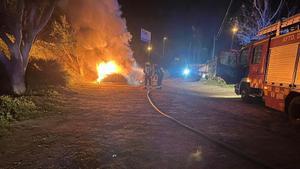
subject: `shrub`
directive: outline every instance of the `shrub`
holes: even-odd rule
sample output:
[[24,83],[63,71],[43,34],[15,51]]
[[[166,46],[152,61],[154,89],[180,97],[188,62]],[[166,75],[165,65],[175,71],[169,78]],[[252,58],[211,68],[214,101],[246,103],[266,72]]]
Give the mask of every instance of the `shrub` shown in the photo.
[[20,120],[25,119],[37,113],[37,107],[33,101],[30,98],[26,97],[20,97],[4,96],[0,96],[0,118],[2,122],[2,123],[9,122],[16,120]]

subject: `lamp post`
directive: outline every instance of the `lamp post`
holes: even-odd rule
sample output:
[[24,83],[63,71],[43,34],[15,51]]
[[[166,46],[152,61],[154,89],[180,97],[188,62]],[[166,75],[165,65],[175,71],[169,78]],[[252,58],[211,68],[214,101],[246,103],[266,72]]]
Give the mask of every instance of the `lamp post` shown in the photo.
[[148,56],[148,60],[151,61],[151,57],[150,59],[151,55],[151,52],[153,49],[151,44],[149,43],[147,47]]
[[147,47],[147,50],[150,56],[152,49],[152,47],[150,43]]
[[163,59],[165,55],[165,50],[166,42],[168,38],[167,37],[163,37]]
[[236,26],[235,25],[232,29],[232,36],[231,47],[231,51],[233,48],[234,40],[235,36],[238,31],[238,27]]

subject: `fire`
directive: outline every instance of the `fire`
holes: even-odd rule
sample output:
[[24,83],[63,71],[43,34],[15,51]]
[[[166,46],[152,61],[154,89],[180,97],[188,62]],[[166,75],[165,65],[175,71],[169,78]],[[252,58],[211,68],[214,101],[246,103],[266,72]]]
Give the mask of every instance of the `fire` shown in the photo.
[[99,83],[108,76],[112,74],[119,73],[120,73],[121,69],[120,68],[115,62],[116,61],[111,61],[107,62],[101,62],[101,63],[97,65],[97,68],[98,78],[96,82]]

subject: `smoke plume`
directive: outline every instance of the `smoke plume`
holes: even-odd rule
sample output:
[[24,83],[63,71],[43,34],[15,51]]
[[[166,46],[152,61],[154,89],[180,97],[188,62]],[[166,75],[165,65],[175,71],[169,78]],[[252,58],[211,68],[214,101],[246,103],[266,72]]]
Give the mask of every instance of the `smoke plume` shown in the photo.
[[136,61],[133,57],[133,53],[129,46],[132,36],[127,30],[125,18],[124,20],[121,15],[120,7],[117,0],[65,0],[60,2],[60,6],[66,11],[68,19],[75,31],[77,41],[80,46],[78,48],[79,53],[84,56],[86,67],[90,70],[96,71],[96,64],[102,61],[106,61],[113,60],[122,66],[123,71],[123,75],[131,82],[135,81],[131,78],[140,74],[140,70],[137,67]]

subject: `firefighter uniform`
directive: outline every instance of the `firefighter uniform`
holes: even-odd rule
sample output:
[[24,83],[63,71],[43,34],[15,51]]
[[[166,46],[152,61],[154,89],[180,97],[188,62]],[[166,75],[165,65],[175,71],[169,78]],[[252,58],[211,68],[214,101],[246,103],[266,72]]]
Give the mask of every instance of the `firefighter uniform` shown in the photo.
[[157,81],[157,88],[161,88],[162,86],[162,82],[164,74],[163,69],[162,67],[157,67],[156,73],[158,78]]
[[145,89],[147,86],[151,86],[152,74],[152,69],[150,63],[147,62],[145,65],[144,71],[145,81]]

